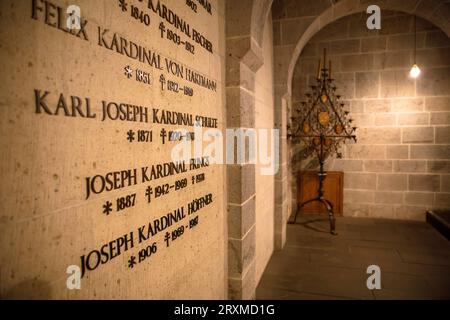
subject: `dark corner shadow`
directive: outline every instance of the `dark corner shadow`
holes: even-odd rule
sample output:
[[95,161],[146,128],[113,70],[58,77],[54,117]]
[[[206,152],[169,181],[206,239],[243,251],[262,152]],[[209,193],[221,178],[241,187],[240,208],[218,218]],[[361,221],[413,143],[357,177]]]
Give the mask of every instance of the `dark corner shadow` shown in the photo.
[[2,301],[3,300],[49,300],[51,297],[51,290],[48,282],[43,281],[35,279],[30,279],[22,282],[9,289],[4,296],[0,297]]
[[328,218],[317,218],[315,219],[302,222],[298,222],[292,223],[291,221],[293,220],[289,219],[288,221],[290,221],[290,224],[295,225],[299,225],[305,227],[305,228],[316,232],[323,233],[329,233],[329,230],[327,229],[320,229],[316,227],[309,225],[318,222],[327,222],[329,221]]

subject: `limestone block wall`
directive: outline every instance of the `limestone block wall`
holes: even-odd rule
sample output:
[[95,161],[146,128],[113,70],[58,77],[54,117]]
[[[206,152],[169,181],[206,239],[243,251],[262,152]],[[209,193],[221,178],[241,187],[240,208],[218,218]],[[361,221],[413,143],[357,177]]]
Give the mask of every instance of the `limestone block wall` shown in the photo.
[[[425,209],[450,208],[450,40],[443,32],[427,21],[417,18],[417,62],[423,73],[416,81],[407,75],[413,62],[414,33],[413,35],[413,16],[396,12],[382,11],[382,30],[367,30],[366,25],[367,14],[363,13],[348,16],[331,23],[314,36],[304,48],[295,68],[292,89],[293,108],[298,106],[308,85],[313,83],[319,58],[326,47],[333,64],[333,77],[338,88],[348,105],[357,127],[358,143],[347,145],[343,150],[343,159],[333,159],[328,162],[328,169],[345,171],[344,215],[423,220]],[[315,165],[298,159],[299,145],[292,149],[292,173]],[[278,34],[282,40],[296,32],[301,20],[289,27],[285,24]]]
[[[271,107],[271,82],[272,72],[271,35],[266,24],[271,24],[270,12],[272,0],[230,0],[226,2],[226,90],[227,128],[232,129],[256,130],[260,128],[272,128],[271,117],[274,111]],[[261,167],[246,157],[244,164],[227,165],[228,216],[228,283],[230,299],[254,299],[258,279],[271,251],[270,239],[281,239],[283,235],[281,224],[277,225],[268,209],[272,204],[275,208],[275,216],[280,216],[284,206],[279,206],[276,199],[271,204],[271,178],[259,176]],[[271,220],[275,227],[273,231],[270,226]],[[266,183],[266,189],[259,183]],[[274,185],[275,194],[279,188]]]
[[[184,129],[194,133],[194,120],[201,120],[205,130],[215,123],[219,131],[225,128],[224,82],[225,78],[225,1],[210,0],[211,13],[197,2],[197,12],[180,0],[142,1],[80,0],[75,2],[63,0],[1,0],[0,5],[0,65],[1,75],[0,98],[0,176],[0,298],[77,299],[222,299],[227,297],[226,183],[225,166],[220,164],[187,161],[175,170],[172,151],[179,141],[168,138],[169,132]],[[67,30],[67,9],[70,4],[79,5],[82,29]],[[79,267],[83,273],[79,287],[68,287],[67,280],[76,285],[78,272],[69,266]]]
[[[259,161],[256,167],[255,176],[256,196],[255,194],[256,208],[256,282],[258,283],[274,249],[274,215],[275,209],[274,200],[274,175],[263,175],[262,171],[268,164],[263,164]],[[267,138],[262,140],[262,136],[257,134],[259,145],[266,144],[270,150],[271,145],[270,134],[274,126],[274,108],[273,85],[273,51],[272,18],[270,14],[265,24],[262,46],[264,64],[255,75],[255,127],[258,133],[259,129],[267,130]]]

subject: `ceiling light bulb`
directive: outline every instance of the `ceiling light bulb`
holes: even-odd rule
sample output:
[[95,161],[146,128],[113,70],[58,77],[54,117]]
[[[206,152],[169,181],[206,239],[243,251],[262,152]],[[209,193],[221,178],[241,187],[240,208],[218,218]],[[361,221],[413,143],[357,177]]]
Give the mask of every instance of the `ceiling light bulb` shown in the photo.
[[416,78],[420,75],[421,71],[419,67],[418,68],[417,64],[414,64],[411,69],[410,71],[410,75],[412,78]]

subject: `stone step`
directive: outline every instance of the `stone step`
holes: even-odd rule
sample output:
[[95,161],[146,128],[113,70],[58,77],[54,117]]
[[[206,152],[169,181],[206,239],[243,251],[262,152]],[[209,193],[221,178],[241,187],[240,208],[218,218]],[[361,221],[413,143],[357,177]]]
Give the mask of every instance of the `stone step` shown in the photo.
[[444,236],[449,240],[450,240],[450,210],[434,210],[432,211],[427,211],[426,216],[426,221],[442,234]]

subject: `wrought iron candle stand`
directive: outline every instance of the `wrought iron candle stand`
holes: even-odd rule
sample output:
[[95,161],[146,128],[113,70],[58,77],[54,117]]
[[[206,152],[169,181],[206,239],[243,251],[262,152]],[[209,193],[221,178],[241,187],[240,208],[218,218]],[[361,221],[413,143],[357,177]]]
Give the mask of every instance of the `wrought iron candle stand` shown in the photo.
[[352,140],[356,142],[356,137],[355,132],[357,128],[352,126],[352,119],[349,118],[349,111],[344,109],[345,103],[341,102],[341,96],[335,93],[337,89],[333,83],[334,79],[331,78],[331,61],[329,61],[329,68],[325,68],[326,62],[326,52],[324,49],[323,63],[319,60],[316,84],[311,86],[311,93],[306,93],[307,101],[301,103],[303,107],[296,109],[297,116],[291,118],[292,122],[292,126],[288,126],[288,138],[293,141],[299,140],[305,144],[304,156],[316,155],[318,159],[320,167],[318,174],[319,184],[317,197],[302,203],[298,208],[295,214],[294,220],[289,224],[295,224],[300,210],[306,205],[313,202],[320,202],[326,209],[329,217],[331,234],[336,235],[335,220],[334,216],[333,205],[329,200],[325,199],[324,192],[324,181],[327,175],[324,169],[324,164],[327,158],[334,154],[339,158],[343,155],[337,150],[348,140]]

